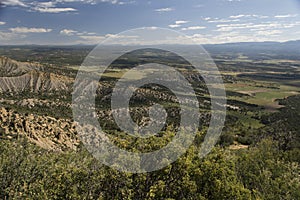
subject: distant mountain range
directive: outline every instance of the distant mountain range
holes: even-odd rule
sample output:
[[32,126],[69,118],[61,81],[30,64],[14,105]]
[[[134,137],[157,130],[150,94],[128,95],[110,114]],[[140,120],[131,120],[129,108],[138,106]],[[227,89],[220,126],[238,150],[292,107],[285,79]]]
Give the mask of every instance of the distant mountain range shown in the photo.
[[[281,42],[246,42],[236,43],[214,44],[208,44],[202,45],[212,56],[219,55],[230,55],[230,57],[241,54],[255,60],[256,59],[289,59],[300,60],[300,39],[295,41]],[[32,49],[36,53],[40,54],[42,49],[42,52],[48,51],[65,50],[70,52],[68,53],[74,53],[75,50],[82,53],[77,55],[84,55],[84,58],[96,45],[76,45],[60,46],[38,45],[17,45],[13,46],[1,45],[0,46],[4,51],[9,51],[9,49],[19,49],[20,52],[23,49]],[[174,45],[180,48],[192,48],[198,45]],[[116,45],[110,45],[112,46],[107,46],[108,52],[119,47]],[[8,55],[9,57],[14,58],[18,60],[25,60],[23,59],[19,59],[14,55]],[[136,46],[137,49],[143,46]]]
[[271,59],[293,59],[300,60],[300,40],[295,41],[282,42],[253,42],[235,43],[202,45],[209,53],[214,54],[242,54],[252,59],[270,58]]
[[222,50],[241,51],[268,51],[277,51],[296,52],[294,51],[300,52],[300,40],[296,40],[298,41],[291,41],[280,43],[282,42],[251,42],[235,43],[217,44],[207,45],[203,45],[205,48],[213,50],[215,49]]
[[[232,43],[212,44],[202,44],[203,46],[208,48],[215,47],[221,48],[230,47],[250,47],[252,48],[265,47],[265,48],[277,46],[278,47],[299,47],[300,45],[300,40],[292,40],[294,41],[280,42],[273,41],[259,42],[240,42]],[[35,47],[60,47],[79,48],[91,48],[97,46],[95,45],[78,44],[74,45],[41,45],[35,44],[23,45],[1,45],[0,43],[0,47],[2,46],[2,47],[6,46],[7,47],[30,47],[28,46]],[[116,45],[110,45],[113,46],[118,46]]]

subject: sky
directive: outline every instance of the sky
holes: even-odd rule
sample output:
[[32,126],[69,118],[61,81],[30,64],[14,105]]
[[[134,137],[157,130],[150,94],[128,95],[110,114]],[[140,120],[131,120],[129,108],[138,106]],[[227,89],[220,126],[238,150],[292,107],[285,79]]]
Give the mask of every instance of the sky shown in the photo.
[[0,12],[0,45],[18,45],[23,44],[56,45],[93,44],[97,44],[106,38],[115,36],[119,33],[131,29],[143,27],[155,27],[168,28],[179,32],[185,34],[199,44],[213,44],[239,42],[252,42],[275,41],[283,42],[293,40],[300,40],[300,0],[65,0],[43,1],[21,0],[2,0]]

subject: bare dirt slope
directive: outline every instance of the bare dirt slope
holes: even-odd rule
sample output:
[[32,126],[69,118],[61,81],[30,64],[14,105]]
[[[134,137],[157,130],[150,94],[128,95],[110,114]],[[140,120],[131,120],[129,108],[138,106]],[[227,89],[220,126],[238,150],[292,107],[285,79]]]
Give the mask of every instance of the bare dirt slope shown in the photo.
[[70,86],[73,80],[64,76],[57,75],[53,73],[43,72],[43,66],[39,64],[35,63],[31,63],[19,62],[12,60],[6,57],[0,57],[0,93],[8,92],[13,93],[17,93],[25,91],[37,93],[40,92],[44,92],[63,91],[70,90]]

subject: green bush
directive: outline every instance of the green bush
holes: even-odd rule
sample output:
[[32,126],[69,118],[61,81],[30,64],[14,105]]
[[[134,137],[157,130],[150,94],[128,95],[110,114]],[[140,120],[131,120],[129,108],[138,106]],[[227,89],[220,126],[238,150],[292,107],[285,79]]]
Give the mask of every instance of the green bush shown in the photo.
[[152,173],[138,174],[123,173],[102,165],[96,160],[83,148],[77,151],[55,152],[44,150],[30,143],[23,138],[16,141],[0,140],[0,199],[219,199],[300,199],[300,176],[299,164],[288,160],[293,154],[279,150],[278,145],[270,140],[263,140],[258,146],[235,152],[216,147],[205,159],[198,158],[198,151],[196,146],[192,146],[187,153],[174,163],[163,169]]

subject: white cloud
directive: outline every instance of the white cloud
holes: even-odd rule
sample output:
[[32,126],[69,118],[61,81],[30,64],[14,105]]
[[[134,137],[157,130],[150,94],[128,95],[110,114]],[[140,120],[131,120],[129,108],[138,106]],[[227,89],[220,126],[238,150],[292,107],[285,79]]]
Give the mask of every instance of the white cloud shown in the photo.
[[118,5],[122,5],[133,4],[137,2],[135,1],[126,1],[128,2],[124,1],[120,1],[122,2],[118,2]]
[[232,15],[227,18],[230,19],[234,19],[249,18],[258,18],[260,19],[269,18],[269,16],[262,15],[252,14],[240,14],[236,15]]
[[50,7],[54,7],[56,4],[56,2],[52,1],[48,2],[34,2],[30,4],[40,7],[49,8]]
[[173,24],[168,26],[171,28],[177,28],[182,26],[179,24]]
[[193,43],[191,44],[207,44],[212,43],[211,39],[211,35],[195,34],[192,35],[187,37],[191,39]]
[[155,9],[156,12],[167,12],[174,11],[174,9],[169,7],[170,8],[163,8]]
[[261,15],[251,14],[253,15],[245,14],[238,14],[240,15],[235,15],[229,16],[230,19],[234,19],[249,18],[257,18],[261,19],[270,18],[267,16]]
[[212,20],[209,20],[208,23],[225,23],[234,22],[238,22],[241,20],[239,19],[216,19]]
[[95,4],[99,2],[106,3],[117,4],[120,2],[117,0],[92,0],[94,1],[91,0],[90,1],[95,3]]
[[58,3],[72,3],[76,2],[81,3],[94,5],[98,3],[105,3],[116,4],[120,5],[131,4],[135,2],[136,1],[127,1],[111,0],[56,0],[51,2]]
[[192,27],[182,28],[183,31],[190,30],[197,30],[206,29],[206,27],[202,26],[190,26]]
[[91,45],[97,44],[101,41],[102,41],[106,38],[105,36],[101,36],[95,35],[96,34],[91,32],[91,33],[86,31],[82,32],[76,30],[68,29],[64,29],[60,31],[61,36],[62,35],[76,37],[80,39],[80,40],[75,41],[78,43],[87,44],[93,44]]
[[138,36],[131,36],[119,35],[111,34],[107,34],[102,36],[96,35],[81,35],[77,36],[81,39],[83,39],[84,40],[80,42],[82,43],[89,44],[97,44],[104,40],[108,38],[114,38],[112,39],[110,44],[123,44],[128,42],[129,43],[135,42]]
[[239,32],[230,32],[226,33],[222,33],[217,35],[207,35],[195,34],[189,37],[195,41],[195,43],[204,44],[217,44],[226,43],[245,42],[257,42],[272,41],[272,38],[268,37],[269,36],[263,37],[265,36],[259,36],[253,37],[253,35],[249,34],[242,34]]
[[258,15],[255,14],[251,16],[255,18],[264,19],[269,18],[269,16],[262,15]]
[[19,0],[5,0],[1,1],[2,4],[8,6],[15,6],[28,7],[23,1]]
[[234,22],[249,21],[251,20],[252,21],[259,19],[266,19],[270,17],[268,16],[253,14],[252,15],[246,14],[240,14],[238,15],[232,15],[226,18],[219,18],[205,17],[201,18],[209,23],[230,23]]
[[22,35],[10,32],[6,32],[0,31],[0,37],[1,41],[4,40],[4,41],[7,40],[11,40],[19,38],[24,38],[25,36],[26,35]]
[[169,25],[170,28],[178,28],[182,26],[182,24],[185,24],[189,22],[190,21],[181,20],[175,21],[175,24],[173,24]]
[[286,14],[288,15],[277,15],[273,17],[278,18],[291,18],[296,17],[299,15],[297,14],[292,14],[294,15],[290,14]]
[[35,7],[37,8],[33,8],[33,10],[38,11],[42,13],[57,13],[66,12],[70,12],[77,11],[76,9],[72,8],[45,8]]
[[77,31],[69,29],[64,29],[60,31],[60,34],[64,35],[71,36],[77,33]]
[[119,5],[122,5],[135,3],[135,1],[131,0],[132,1],[127,1],[111,0],[56,0],[56,2],[63,3],[67,3],[80,2],[88,4],[92,4],[93,5],[99,3],[107,3]]
[[240,14],[242,15],[234,15],[229,17],[229,18],[236,19],[245,17],[249,17],[253,15],[246,15]]
[[268,30],[266,31],[258,31],[256,34],[256,35],[271,36],[277,35],[283,33],[282,31],[278,30]]
[[33,11],[37,11],[43,13],[55,13],[68,12],[72,12],[77,11],[76,9],[68,7],[58,7],[56,6],[57,2],[51,1],[49,2],[34,2],[30,3],[31,9]]
[[210,17],[207,17],[203,18],[203,20],[207,21],[213,19]]
[[265,23],[260,23],[256,24],[252,23],[236,24],[220,24],[215,27],[219,28],[215,31],[224,32],[229,32],[239,30],[259,31],[273,30],[276,29],[287,29],[292,28],[298,26],[300,26],[300,22],[283,23],[279,22],[263,22]]
[[142,27],[142,29],[147,30],[156,30],[160,27],[153,26],[151,27]]
[[5,22],[0,21],[0,25],[5,25],[7,23]]
[[106,34],[105,37],[107,38],[122,39],[129,39],[138,38],[138,36],[130,35],[132,36],[126,35],[122,35],[110,34]]
[[85,31],[81,32],[76,30],[68,29],[64,29],[60,31],[61,36],[62,35],[71,36],[93,36],[97,34],[93,32],[89,32]]
[[253,25],[253,23],[244,23],[242,24],[222,24],[216,25],[216,27],[221,28],[230,28],[234,29],[235,28],[239,29],[242,28],[246,28]]
[[[68,29],[64,29],[60,31],[60,34],[63,35],[75,37],[76,37],[82,40],[77,40],[77,42],[87,44],[97,44],[105,39],[109,38],[113,38],[113,40],[111,41],[115,42],[120,40],[122,41],[126,41],[130,39],[134,39],[138,37],[136,36],[128,36],[111,34],[101,35],[95,35],[97,34],[93,32],[89,32],[85,31],[81,32],[76,30]],[[151,27],[151,29],[154,29],[156,27]]]
[[10,28],[10,30],[14,33],[45,33],[53,31],[51,30],[53,29],[38,28],[34,28],[20,27],[16,27],[14,28]]
[[174,22],[176,23],[174,24],[179,24],[177,25],[181,24],[185,24],[189,22],[190,21],[179,20]]
[[275,31],[263,32],[258,32],[254,33],[234,31],[230,32],[221,32],[217,34],[195,34],[187,36],[192,40],[186,40],[186,38],[181,36],[176,38],[173,38],[169,40],[163,41],[161,42],[168,44],[193,44],[191,45],[198,44],[217,44],[226,43],[247,42],[256,42],[275,41],[279,41],[281,42],[286,41],[291,39],[292,38],[285,39],[279,38],[278,35],[282,31],[278,30],[273,30]]
[[90,42],[93,41],[97,43],[98,42],[102,41],[102,40],[106,38],[103,36],[97,36],[85,35],[81,35],[83,36],[78,36],[81,38],[85,40],[89,40]]
[[89,4],[93,5],[99,3],[109,3],[119,5],[131,4],[135,2],[136,1],[129,1],[109,0],[58,0],[43,2],[36,1],[30,0],[32,1],[14,0],[5,0],[1,1],[2,5],[7,6],[14,6],[25,7],[29,11],[34,11],[44,13],[53,13],[72,12],[77,11],[77,9],[70,7],[61,7],[57,5],[60,4],[64,4],[77,2],[85,4]]
[[95,35],[97,34],[93,32],[89,32],[85,31],[83,32],[76,32],[76,35],[80,36],[81,35]]
[[90,3],[95,1],[87,0],[56,0],[56,2],[61,3],[68,3],[81,2],[85,2]]

